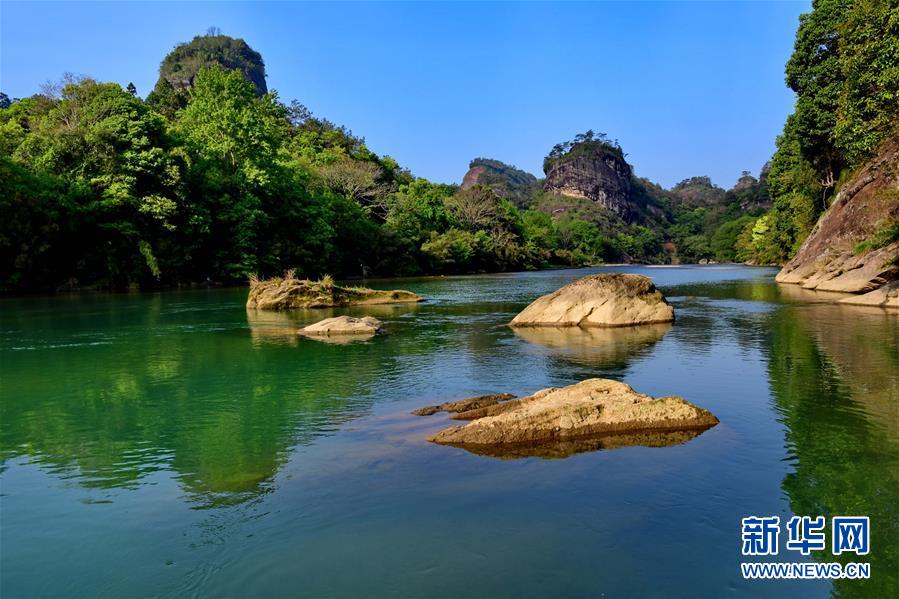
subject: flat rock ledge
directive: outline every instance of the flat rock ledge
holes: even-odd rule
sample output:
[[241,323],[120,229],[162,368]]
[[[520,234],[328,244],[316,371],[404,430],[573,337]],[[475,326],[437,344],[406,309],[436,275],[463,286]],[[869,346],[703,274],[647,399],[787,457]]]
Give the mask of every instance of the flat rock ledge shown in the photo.
[[670,322],[675,318],[673,308],[649,278],[641,275],[620,273],[604,273],[584,277],[534,301],[509,323],[511,327],[548,326],[615,327]]
[[360,305],[407,303],[421,302],[425,299],[412,292],[401,290],[377,290],[360,287],[343,287],[326,282],[297,279],[291,276],[264,280],[251,279],[246,307],[262,310],[274,310],[341,307]]
[[720,422],[713,414],[676,396],[653,397],[635,392],[628,384],[608,379],[592,378],[567,387],[543,389],[530,396],[460,413],[458,417],[472,420],[468,424],[444,429],[427,439],[434,443],[460,446],[473,452],[489,455],[561,457],[580,451],[634,444],[654,446],[683,442]]
[[461,400],[430,406],[423,407],[412,412],[413,415],[422,416],[427,416],[435,414],[439,412],[445,412],[458,414],[471,412],[475,410],[495,405],[501,402],[515,399],[516,395],[505,393],[499,394],[492,394],[477,396]]
[[383,330],[383,323],[379,320],[368,316],[360,318],[356,318],[348,316],[339,316],[326,319],[305,327],[300,330],[300,334],[314,336],[375,335]]

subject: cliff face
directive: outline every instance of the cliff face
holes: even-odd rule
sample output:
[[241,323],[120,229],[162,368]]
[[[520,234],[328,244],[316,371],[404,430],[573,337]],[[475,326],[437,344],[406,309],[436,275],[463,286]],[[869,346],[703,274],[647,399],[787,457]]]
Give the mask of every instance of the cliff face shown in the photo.
[[899,137],[886,144],[874,159],[842,187],[831,207],[824,213],[794,258],[788,262],[777,276],[777,282],[799,284],[808,289],[861,293],[870,292],[891,281],[899,279]]
[[267,93],[265,68],[261,55],[250,47],[244,40],[222,35],[196,36],[191,42],[178,45],[174,50],[167,55],[160,66],[160,80],[164,80],[176,90],[190,87],[201,68],[217,65],[227,70],[241,70],[246,78],[255,85],[258,96]]
[[462,181],[461,188],[466,189],[478,184],[489,187],[500,196],[508,199],[520,207],[526,206],[539,187],[539,181],[534,175],[499,161],[481,158],[477,158],[471,161],[469,168]]
[[632,210],[630,199],[632,188],[630,167],[620,155],[612,150],[601,146],[595,146],[588,151],[572,152],[546,164],[545,171],[544,191],[572,197],[586,198],[614,212],[626,220],[630,218]]

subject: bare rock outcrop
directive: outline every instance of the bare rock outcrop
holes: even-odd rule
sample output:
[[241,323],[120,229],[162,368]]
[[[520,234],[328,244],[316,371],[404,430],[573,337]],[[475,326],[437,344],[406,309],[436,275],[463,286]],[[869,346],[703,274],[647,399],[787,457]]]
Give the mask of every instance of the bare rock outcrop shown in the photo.
[[383,325],[381,321],[372,317],[368,316],[357,318],[344,315],[326,319],[305,327],[300,330],[302,335],[317,336],[358,335],[366,335],[370,336],[378,333],[383,330]]
[[435,443],[461,446],[476,452],[492,454],[507,447],[513,449],[549,443],[570,442],[616,435],[629,435],[638,441],[646,435],[684,431],[702,431],[718,424],[718,419],[711,413],[692,404],[677,396],[653,397],[635,392],[628,384],[612,380],[593,378],[566,387],[543,389],[528,397],[504,402],[478,409],[477,417],[464,426],[451,427],[440,431],[427,439]]
[[776,278],[777,282],[798,284],[807,289],[856,293],[868,293],[899,277],[899,240],[894,237],[899,224],[899,140],[892,140],[860,172],[844,185],[831,206],[822,216],[795,256],[784,266]]
[[509,323],[513,327],[536,326],[554,326],[611,327],[670,322],[674,320],[674,309],[648,277],[634,274],[616,273],[604,273],[584,277],[534,301]]

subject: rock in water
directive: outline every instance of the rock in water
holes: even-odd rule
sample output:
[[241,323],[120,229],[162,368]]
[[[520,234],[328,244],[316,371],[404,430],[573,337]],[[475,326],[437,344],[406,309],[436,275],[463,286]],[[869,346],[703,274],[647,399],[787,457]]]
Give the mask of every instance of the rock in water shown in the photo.
[[584,277],[550,294],[538,298],[514,318],[509,324],[514,327],[529,326],[558,326],[609,327],[670,322],[674,320],[674,309],[648,277],[634,274],[606,273]]
[[376,290],[359,287],[343,287],[318,281],[297,279],[291,276],[263,280],[251,279],[246,307],[264,310],[272,310],[341,307],[357,305],[365,305],[422,302],[423,298],[412,292],[401,290]]
[[300,332],[305,335],[321,336],[344,335],[374,335],[382,330],[382,322],[372,317],[355,318],[348,316],[340,316],[338,317],[328,318],[303,328]]
[[[631,439],[653,438],[653,433],[666,433],[680,431],[702,431],[718,424],[718,419],[711,413],[695,406],[677,396],[655,398],[635,392],[629,385],[613,380],[594,378],[567,387],[542,389],[531,396],[479,409],[479,417],[465,425],[441,430],[427,440],[440,444],[460,445],[478,453],[496,453],[497,446],[520,450],[522,446],[564,442],[617,435],[629,435]],[[606,446],[616,446],[616,442],[607,442]]]
[[427,416],[440,412],[460,413],[482,408],[515,398],[515,395],[506,393],[500,394],[491,394],[473,397],[461,400],[450,402],[446,402],[440,405],[428,406],[412,411],[412,415]]

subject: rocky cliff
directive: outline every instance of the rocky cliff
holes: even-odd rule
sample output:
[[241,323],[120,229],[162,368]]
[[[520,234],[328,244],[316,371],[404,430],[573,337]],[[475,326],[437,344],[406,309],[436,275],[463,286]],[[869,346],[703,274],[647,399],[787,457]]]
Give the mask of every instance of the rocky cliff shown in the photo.
[[532,174],[496,160],[477,158],[472,160],[461,184],[462,189],[467,189],[476,185],[483,185],[489,187],[501,197],[508,199],[520,207],[525,207],[539,188],[539,180]]
[[884,145],[879,153],[843,185],[830,208],[824,213],[797,253],[783,268],[777,276],[777,282],[799,284],[808,289],[857,293],[868,293],[899,277],[899,137]]
[[620,149],[601,142],[585,142],[576,145],[560,156],[547,159],[544,165],[545,178],[543,187],[545,191],[566,196],[588,199],[628,220],[632,214],[631,195],[632,187],[630,167],[625,160]]

